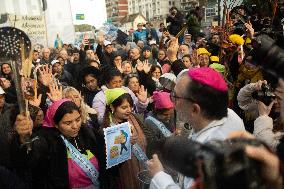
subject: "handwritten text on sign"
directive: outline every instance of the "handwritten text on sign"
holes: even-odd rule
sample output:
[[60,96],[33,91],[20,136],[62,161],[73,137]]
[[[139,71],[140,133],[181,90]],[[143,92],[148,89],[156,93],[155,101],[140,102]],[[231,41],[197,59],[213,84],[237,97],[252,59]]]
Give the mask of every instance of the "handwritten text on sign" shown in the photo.
[[35,16],[21,16],[9,15],[8,20],[8,21],[10,25],[20,29],[24,31],[28,35],[32,42],[32,44],[39,44],[46,45],[46,30],[44,17],[43,15]]

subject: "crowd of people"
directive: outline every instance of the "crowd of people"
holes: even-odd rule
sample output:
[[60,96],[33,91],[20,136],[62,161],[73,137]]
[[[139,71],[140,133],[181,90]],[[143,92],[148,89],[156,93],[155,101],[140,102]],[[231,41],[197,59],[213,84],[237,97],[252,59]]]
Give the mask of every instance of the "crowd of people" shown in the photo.
[[[137,178],[140,171],[148,170],[151,180],[148,184],[151,189],[182,188],[186,189],[203,188],[204,177],[200,174],[201,168],[197,170],[198,176],[192,178],[169,166],[163,156],[166,150],[164,145],[169,138],[177,137],[186,138],[203,144],[216,140],[222,141],[234,138],[245,138],[263,141],[263,147],[245,146],[243,149],[249,158],[261,163],[261,179],[267,188],[283,189],[282,164],[280,160],[284,160],[283,126],[284,116],[284,82],[281,78],[273,79],[261,68],[260,63],[255,63],[253,57],[250,53],[252,42],[256,35],[255,26],[249,22],[244,24],[244,33],[240,35],[238,28],[229,32],[228,37],[221,31],[212,30],[209,36],[187,32],[178,38],[175,37],[182,28],[182,14],[173,6],[167,19],[170,25],[166,28],[164,23],[156,30],[151,23],[139,23],[134,34],[134,42],[128,42],[125,46],[115,41],[107,41],[103,35],[98,36],[96,50],[88,45],[77,48],[71,45],[65,44],[60,48],[51,48],[33,49],[31,78],[36,79],[35,96],[27,101],[29,114],[19,114],[14,74],[11,65],[7,62],[1,63],[0,90],[0,180],[1,188],[37,189],[68,188],[77,189],[81,188],[132,189],[140,188],[141,181]],[[128,121],[131,129],[131,144],[138,144],[149,159],[146,169],[134,154],[129,160],[108,169],[106,167],[106,151],[103,130]],[[259,97],[265,86],[271,88],[270,102]],[[183,165],[179,167],[186,172],[193,169],[194,165]],[[28,151],[27,136],[33,139],[31,145],[32,149]],[[198,21],[200,15],[195,12]],[[239,13],[243,12],[240,6]],[[182,146],[179,150],[188,146]]]

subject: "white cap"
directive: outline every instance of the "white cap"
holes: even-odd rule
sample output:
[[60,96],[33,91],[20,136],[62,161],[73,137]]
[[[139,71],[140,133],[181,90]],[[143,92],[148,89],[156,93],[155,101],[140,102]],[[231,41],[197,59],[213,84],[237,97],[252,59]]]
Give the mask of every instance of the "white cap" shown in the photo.
[[5,92],[1,86],[0,89],[0,95],[5,94]]
[[51,63],[52,66],[57,63],[59,63],[59,60],[53,60]]
[[149,40],[149,45],[157,44],[156,41],[157,40],[151,40],[150,42]]
[[107,46],[113,44],[109,41],[105,40],[104,42],[104,46]]

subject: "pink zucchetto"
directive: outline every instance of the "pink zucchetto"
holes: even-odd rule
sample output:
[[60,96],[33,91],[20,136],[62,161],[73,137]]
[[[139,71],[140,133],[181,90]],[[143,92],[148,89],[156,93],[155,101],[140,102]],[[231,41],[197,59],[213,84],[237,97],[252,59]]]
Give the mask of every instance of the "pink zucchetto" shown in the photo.
[[170,98],[170,94],[166,92],[156,91],[153,94],[153,99],[155,107],[155,109],[169,109],[174,107],[174,105]]
[[193,80],[205,85],[209,86],[217,90],[222,92],[226,92],[228,91],[228,87],[226,82],[220,73],[211,68],[205,67],[201,67],[203,68],[190,69],[188,73],[189,77]]

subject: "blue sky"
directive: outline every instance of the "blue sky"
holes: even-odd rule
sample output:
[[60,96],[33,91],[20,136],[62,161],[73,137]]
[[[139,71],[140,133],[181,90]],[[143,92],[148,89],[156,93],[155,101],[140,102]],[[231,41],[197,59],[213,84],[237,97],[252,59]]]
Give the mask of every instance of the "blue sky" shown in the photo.
[[[106,20],[106,15],[105,0],[70,0],[72,13],[73,19],[74,24],[88,24],[93,25],[97,28],[101,27],[102,25]],[[85,16],[85,20],[76,20],[76,14],[84,14]]]

